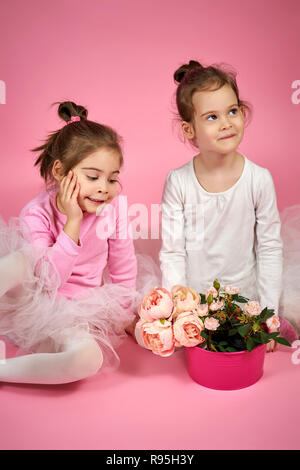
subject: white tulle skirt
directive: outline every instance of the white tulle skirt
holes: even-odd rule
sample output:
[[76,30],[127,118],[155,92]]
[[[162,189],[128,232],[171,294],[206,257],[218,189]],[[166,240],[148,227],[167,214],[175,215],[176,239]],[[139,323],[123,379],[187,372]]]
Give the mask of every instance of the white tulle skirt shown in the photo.
[[11,218],[7,224],[0,217],[0,257],[16,251],[23,253],[30,260],[25,282],[11,289],[4,295],[0,297],[0,336],[14,343],[20,350],[34,353],[40,350],[41,345],[49,343],[49,338],[52,346],[52,352],[59,352],[68,341],[79,341],[88,335],[92,335],[97,341],[102,351],[104,360],[101,371],[115,369],[119,363],[119,358],[116,349],[126,336],[125,327],[133,320],[139,304],[145,294],[160,282],[159,271],[152,258],[146,255],[137,255],[138,269],[137,288],[133,290],[111,282],[107,270],[103,274],[104,282],[102,286],[87,289],[70,299],[58,294],[59,280],[58,275],[52,265],[31,245],[27,241],[22,230],[19,218]]

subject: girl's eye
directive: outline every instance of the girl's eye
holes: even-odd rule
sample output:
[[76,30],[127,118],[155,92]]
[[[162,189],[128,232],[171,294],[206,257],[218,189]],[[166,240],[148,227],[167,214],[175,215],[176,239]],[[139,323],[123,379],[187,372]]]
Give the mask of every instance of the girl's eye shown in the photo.
[[[95,177],[87,176],[88,179],[94,181],[98,179],[98,177]],[[109,183],[113,184],[118,182],[118,180],[111,179],[113,180],[109,180]]]
[[[207,120],[213,120],[217,119],[217,116],[215,115],[209,115],[207,118]],[[238,111],[238,108],[234,108],[230,110],[229,113],[233,113],[233,115],[236,115]]]

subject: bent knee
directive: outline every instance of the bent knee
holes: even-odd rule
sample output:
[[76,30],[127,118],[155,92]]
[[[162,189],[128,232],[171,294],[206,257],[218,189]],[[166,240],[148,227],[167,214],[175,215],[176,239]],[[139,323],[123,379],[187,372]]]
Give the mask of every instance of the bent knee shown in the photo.
[[96,341],[88,341],[81,346],[72,356],[71,367],[71,373],[74,378],[80,379],[88,377],[94,375],[98,372],[102,365],[103,361],[103,355],[101,350]]

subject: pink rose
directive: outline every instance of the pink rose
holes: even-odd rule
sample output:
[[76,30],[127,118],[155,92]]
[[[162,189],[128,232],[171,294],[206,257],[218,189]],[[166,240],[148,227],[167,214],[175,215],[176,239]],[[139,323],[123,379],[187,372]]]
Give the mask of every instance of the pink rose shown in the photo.
[[171,292],[173,299],[174,304],[173,317],[175,319],[179,313],[190,311],[194,309],[199,305],[200,301],[200,297],[198,293],[197,293],[191,288],[186,287],[178,285],[172,286]]
[[173,309],[173,301],[170,292],[165,289],[161,287],[156,287],[145,296],[142,302],[139,307],[138,312],[139,316],[145,321],[150,321],[155,319],[166,318],[170,317]]
[[237,287],[230,285],[229,286],[225,286],[224,288],[224,292],[227,294],[231,295],[238,294],[240,291],[241,290]]
[[280,321],[277,315],[273,315],[273,316],[267,319],[266,322],[267,326],[268,326],[270,334],[272,332],[278,331],[278,330],[280,326]]
[[216,330],[218,328],[220,324],[218,320],[212,317],[207,317],[204,322],[204,325],[206,329],[211,330]]
[[199,304],[192,312],[199,316],[203,316],[208,315],[208,305],[206,304]]
[[174,336],[178,346],[185,346],[190,347],[195,346],[205,341],[205,340],[201,335],[201,331],[204,330],[204,326],[202,320],[196,315],[191,312],[183,312],[178,315],[176,320],[173,325]]
[[210,304],[209,308],[211,311],[215,311],[220,310],[224,307],[224,302],[222,299],[221,301],[213,302]]
[[211,294],[213,298],[217,298],[218,296],[218,291],[213,287],[209,287],[211,288],[207,289],[205,294],[206,298],[207,299],[210,294]]
[[261,311],[262,310],[260,305],[259,302],[255,301],[251,301],[247,303],[246,304],[244,308],[244,313],[250,316],[253,316],[260,315]]
[[146,322],[141,325],[142,335],[142,339],[144,344],[146,348],[151,349],[154,354],[165,357],[170,355],[174,352],[175,346],[172,323],[167,320],[163,319],[161,320],[156,320],[152,322]]

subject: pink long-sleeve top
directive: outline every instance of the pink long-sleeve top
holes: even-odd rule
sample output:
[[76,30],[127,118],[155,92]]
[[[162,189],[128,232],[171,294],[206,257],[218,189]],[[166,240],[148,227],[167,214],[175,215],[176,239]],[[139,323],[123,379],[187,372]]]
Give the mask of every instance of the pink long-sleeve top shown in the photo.
[[75,243],[63,230],[67,217],[58,210],[56,204],[56,192],[49,190],[40,193],[23,208],[20,214],[21,219],[29,231],[31,243],[47,257],[59,275],[60,283],[58,294],[70,298],[82,291],[83,289],[96,287],[102,284],[103,269],[107,265],[112,282],[121,284],[129,288],[135,288],[137,268],[133,242],[128,233],[128,217],[126,208],[120,199],[126,196],[117,196],[104,209],[100,215],[84,212],[83,218],[80,229],[79,244]]

